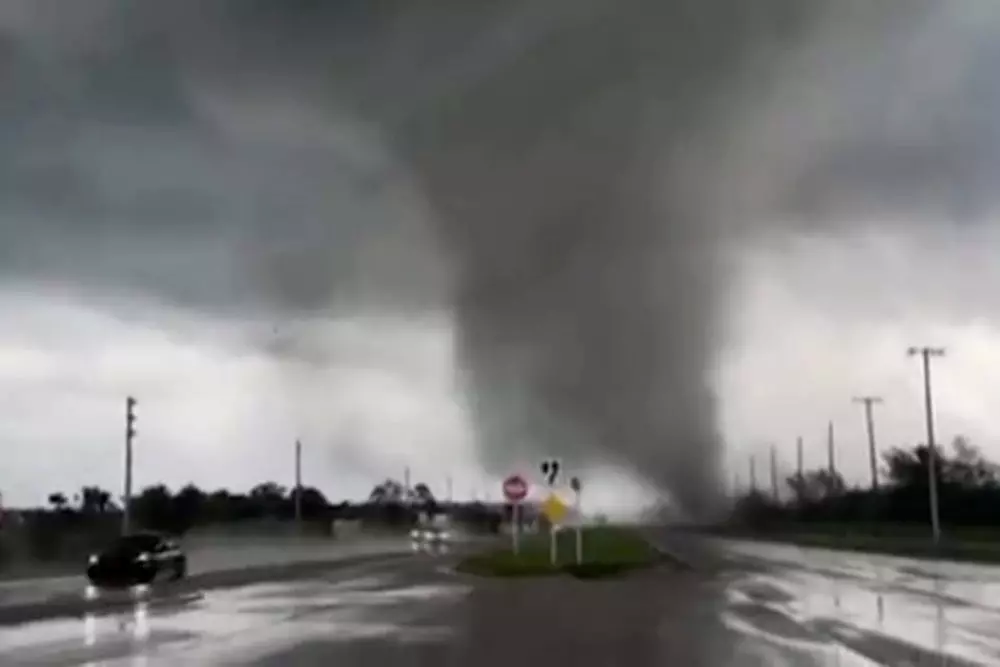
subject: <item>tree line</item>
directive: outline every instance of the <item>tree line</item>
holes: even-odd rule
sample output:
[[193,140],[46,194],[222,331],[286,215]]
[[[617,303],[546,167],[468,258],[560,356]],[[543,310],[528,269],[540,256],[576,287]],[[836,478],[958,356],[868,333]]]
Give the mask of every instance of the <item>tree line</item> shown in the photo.
[[[464,530],[482,532],[498,532],[503,516],[502,508],[477,502],[465,503],[440,502],[426,484],[419,483],[409,488],[391,478],[373,486],[365,501],[331,503],[321,491],[313,487],[289,488],[272,481],[260,483],[244,493],[223,489],[205,490],[191,484],[174,491],[164,485],[149,486],[133,497],[129,505],[132,530],[152,530],[179,536],[202,527],[208,531],[235,529],[238,533],[245,527],[254,533],[305,531],[311,534],[335,535],[334,524],[339,520],[355,521],[372,527],[407,530],[419,521],[419,516],[447,512],[452,522]],[[72,495],[59,491],[49,493],[47,507],[7,514],[0,526],[0,570],[24,563],[79,561],[93,551],[104,547],[119,535],[122,527],[122,499],[97,486],[85,486]],[[301,524],[293,523],[297,504],[301,513]]]
[[[290,488],[272,481],[260,483],[244,493],[221,489],[208,491],[189,483],[175,492],[163,484],[148,486],[132,498],[129,506],[132,520],[137,527],[177,534],[202,526],[269,520],[286,521],[295,518],[298,509],[302,521],[310,523],[329,523],[337,519],[364,520],[388,524],[409,524],[415,522],[419,513],[438,513],[447,509],[461,520],[487,523],[496,511],[480,503],[459,503],[445,508],[425,483],[417,483],[409,489],[396,480],[388,479],[373,487],[366,501],[331,503],[319,489],[309,486]],[[115,522],[121,517],[123,501],[98,486],[84,486],[71,497],[63,492],[54,492],[48,495],[48,507],[31,513],[35,521],[45,520],[65,525]]]
[[[907,447],[895,447],[881,454],[878,488],[871,484],[849,486],[837,471],[826,468],[798,472],[784,479],[785,493],[777,497],[758,488],[736,499],[735,518],[741,522],[759,525],[783,522],[928,524],[930,515],[931,450],[924,444]],[[941,523],[946,526],[981,527],[1000,525],[1000,466],[987,459],[967,438],[958,435],[947,448],[935,447],[934,467]]]

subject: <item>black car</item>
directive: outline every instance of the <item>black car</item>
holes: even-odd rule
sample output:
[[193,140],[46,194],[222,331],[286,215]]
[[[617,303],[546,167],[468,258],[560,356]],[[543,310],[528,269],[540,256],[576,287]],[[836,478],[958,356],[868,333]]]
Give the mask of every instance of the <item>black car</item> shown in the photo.
[[90,557],[87,569],[87,576],[93,585],[117,585],[148,584],[161,577],[165,577],[174,580],[184,577],[186,573],[187,559],[176,542],[158,534],[145,532],[123,536],[107,549]]

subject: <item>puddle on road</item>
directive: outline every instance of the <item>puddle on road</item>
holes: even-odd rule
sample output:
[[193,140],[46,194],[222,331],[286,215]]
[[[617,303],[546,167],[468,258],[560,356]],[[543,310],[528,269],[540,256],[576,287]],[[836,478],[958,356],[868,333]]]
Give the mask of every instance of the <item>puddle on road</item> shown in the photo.
[[[97,660],[103,665],[112,660],[129,656],[146,656],[147,664],[209,664],[224,657],[231,660],[233,651],[264,651],[317,636],[325,641],[391,636],[416,642],[440,636],[444,629],[413,627],[408,622],[418,609],[429,602],[450,600],[467,593],[467,587],[456,585],[408,585],[393,576],[361,578],[342,582],[315,580],[276,584],[264,584],[179,597],[127,593],[136,599],[127,611],[86,615],[82,618],[49,621],[5,628],[0,633],[0,664],[35,665],[78,665]],[[147,661],[162,654],[173,656],[156,663]]]
[[[238,663],[250,662],[308,642],[340,642],[391,637],[394,641],[411,642],[440,641],[452,633],[450,628],[419,623],[420,617],[429,613],[429,605],[450,603],[467,595],[469,588],[463,585],[409,585],[394,576],[380,578],[367,578],[339,584],[317,586],[317,582],[300,582],[290,586],[259,586],[208,596],[201,608],[170,620],[172,627],[203,627],[205,631],[197,641],[167,647],[153,655],[157,660],[156,665]],[[231,624],[234,618],[249,624],[240,629]]]
[[952,591],[952,584],[943,580],[921,581],[917,591],[886,584],[896,574],[878,572],[870,579],[852,581],[828,577],[808,569],[791,569],[781,573],[749,574],[731,584],[726,593],[728,605],[723,621],[730,629],[761,641],[826,656],[826,661],[818,664],[947,664],[953,667],[1000,664],[1000,635],[995,610],[973,607],[963,596]]

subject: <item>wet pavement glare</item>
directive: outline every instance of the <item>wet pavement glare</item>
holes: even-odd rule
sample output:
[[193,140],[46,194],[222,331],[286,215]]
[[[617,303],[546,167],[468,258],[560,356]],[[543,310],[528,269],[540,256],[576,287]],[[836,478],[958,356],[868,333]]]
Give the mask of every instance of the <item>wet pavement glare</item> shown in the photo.
[[[452,574],[447,553],[415,550],[411,560],[346,566],[295,580],[198,591],[158,587],[101,594],[130,597],[128,604],[116,610],[0,627],[0,665],[145,667],[163,665],[483,665],[501,664],[518,654],[522,665],[709,665],[714,667],[799,666],[837,667],[946,665],[953,667],[1000,665],[1000,568],[928,562],[764,544],[719,542],[732,566],[712,578],[665,572],[632,582],[483,582]],[[566,648],[552,656],[552,646]]]

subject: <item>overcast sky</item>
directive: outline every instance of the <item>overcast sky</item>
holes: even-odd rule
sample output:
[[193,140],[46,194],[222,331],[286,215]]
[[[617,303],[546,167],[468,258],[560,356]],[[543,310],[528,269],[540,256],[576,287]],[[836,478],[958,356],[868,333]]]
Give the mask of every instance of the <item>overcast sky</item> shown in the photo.
[[[9,0],[0,5],[0,441],[4,454],[0,488],[8,505],[41,502],[49,492],[93,483],[120,490],[124,396],[139,398],[135,483],[244,488],[268,479],[291,482],[294,439],[304,440],[305,479],[333,497],[364,497],[373,483],[406,468],[443,494],[448,475],[458,496],[497,490],[498,481],[480,465],[479,430],[458,355],[459,324],[452,313],[457,268],[434,228],[434,203],[386,133],[418,110],[475,80],[573,14],[514,3],[475,24],[508,26],[496,45],[474,51],[458,26],[426,72],[408,70],[414,48],[431,62],[433,40],[415,38],[465,12],[414,10],[393,21],[394,2],[381,12],[350,2],[323,26],[263,2],[219,3],[213,11],[104,0],[68,6],[46,0]],[[729,115],[729,133],[712,145],[731,154],[711,176],[735,185],[717,196],[733,225],[710,381],[717,394],[727,480],[775,442],[786,465],[793,463],[795,436],[805,437],[808,463],[822,463],[827,420],[835,421],[839,462],[850,479],[864,482],[867,473],[862,411],[851,396],[876,393],[886,400],[875,412],[879,442],[887,447],[923,438],[920,366],[905,354],[908,345],[943,345],[949,352],[934,364],[939,440],[962,433],[1000,460],[1000,423],[992,416],[1000,394],[1000,248],[995,217],[1000,88],[995,79],[1000,13],[989,0],[961,0],[944,9],[918,1],[884,32],[866,9],[840,14],[793,50],[759,49],[752,105]],[[600,506],[633,506],[644,495],[607,470],[595,472]],[[510,455],[509,468],[531,469],[542,448]],[[382,48],[375,58],[362,41],[375,33]]]

